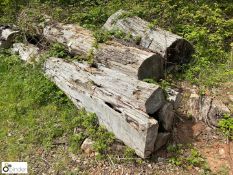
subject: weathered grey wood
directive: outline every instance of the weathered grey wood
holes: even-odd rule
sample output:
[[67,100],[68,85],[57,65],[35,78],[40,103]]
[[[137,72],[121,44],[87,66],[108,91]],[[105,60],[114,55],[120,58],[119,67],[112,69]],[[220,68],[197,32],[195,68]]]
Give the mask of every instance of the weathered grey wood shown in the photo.
[[19,31],[15,31],[13,30],[8,26],[0,26],[0,48],[9,48],[12,44],[13,39],[15,36]]
[[150,52],[133,47],[126,46],[115,41],[111,41],[106,43],[98,44],[98,48],[94,47],[95,40],[91,32],[77,25],[68,24],[68,25],[63,24],[59,23],[52,23],[54,24],[47,25],[44,29],[43,34],[47,40],[60,43],[64,45],[68,48],[71,53],[75,54],[88,56],[93,58],[95,62],[101,63],[110,68],[113,69],[119,70],[131,76],[136,77],[141,80],[147,78],[152,78],[157,80],[163,77],[164,67],[163,58],[158,54]]
[[29,63],[33,63],[34,61],[38,61],[39,59],[39,48],[34,45],[30,44],[18,43],[14,43],[12,48],[12,52],[15,54],[19,54],[20,58],[24,61],[28,62]]
[[[117,138],[123,141],[127,145],[134,149],[138,155],[144,158],[150,155],[153,151],[158,129],[158,122],[145,113],[148,105],[152,105],[148,109],[153,111],[152,108],[156,111],[165,102],[160,88],[156,85],[148,84],[130,77],[122,73],[100,66],[97,68],[91,68],[87,65],[76,62],[69,63],[57,58],[51,58],[46,61],[44,68],[46,74],[56,83],[58,87],[66,93],[78,107],[85,107],[87,111],[96,113],[99,119],[100,124],[103,124],[108,130],[113,132]],[[146,98],[150,100],[145,103]]]
[[[128,106],[146,113],[151,114],[155,113],[165,102],[164,95],[162,89],[158,85],[150,84],[140,81],[132,77],[130,77],[120,72],[112,70],[102,66],[98,66],[98,68],[90,67],[87,65],[76,62],[68,63],[60,59],[54,59],[52,60],[57,60],[57,64],[53,64],[54,67],[53,70],[58,69],[66,70],[65,71],[63,76],[68,78],[72,77],[76,84],[80,83],[84,86],[85,85],[86,91],[92,92],[94,87],[94,92],[96,97],[104,99],[107,103],[115,108],[120,108],[126,106]],[[84,81],[86,84],[83,85]],[[91,89],[87,88],[90,87]]]
[[193,53],[193,46],[186,40],[181,37],[170,32],[169,32],[157,27],[153,29],[149,29],[149,22],[145,21],[140,18],[135,16],[131,17],[124,17],[125,11],[121,10],[120,10],[116,12],[116,13],[109,17],[109,18],[102,28],[104,28],[108,30],[120,30],[126,33],[129,33],[133,35],[131,36],[137,37],[141,37],[141,40],[139,44],[143,47],[149,49],[154,52],[159,53],[165,58],[166,58],[167,62],[176,63],[184,63],[189,62],[191,54]]

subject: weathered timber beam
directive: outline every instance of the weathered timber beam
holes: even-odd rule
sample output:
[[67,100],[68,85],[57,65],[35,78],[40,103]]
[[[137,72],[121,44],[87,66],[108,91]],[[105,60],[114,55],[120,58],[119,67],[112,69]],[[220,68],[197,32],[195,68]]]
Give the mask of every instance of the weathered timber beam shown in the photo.
[[[116,137],[135,150],[138,155],[144,158],[149,156],[154,150],[154,146],[158,130],[158,122],[147,114],[145,113],[146,107],[145,103],[146,97],[150,99],[148,103],[152,105],[149,110],[154,109],[158,110],[164,102],[164,98],[159,87],[155,85],[145,83],[130,77],[114,70],[101,66],[97,69],[85,64],[74,62],[69,63],[61,59],[55,58],[51,58],[46,61],[44,67],[45,73],[55,82],[57,86],[67,94],[78,107],[84,107],[87,111],[96,113],[99,119],[100,124],[102,124],[110,131],[114,133]],[[151,98],[154,94],[155,96]]]

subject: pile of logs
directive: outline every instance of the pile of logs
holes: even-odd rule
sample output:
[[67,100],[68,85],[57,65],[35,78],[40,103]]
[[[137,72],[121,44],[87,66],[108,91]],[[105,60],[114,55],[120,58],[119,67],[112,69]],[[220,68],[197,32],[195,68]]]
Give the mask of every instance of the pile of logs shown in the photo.
[[72,54],[79,55],[83,55],[88,56],[89,54],[93,54],[93,58],[96,63],[100,63],[104,64],[108,68],[120,71],[128,75],[142,80],[146,78],[150,78],[158,80],[164,75],[163,68],[163,58],[160,54],[142,50],[134,47],[129,47],[114,41],[110,41],[105,43],[99,43],[97,48],[93,46],[95,39],[91,32],[79,26],[75,25],[66,25],[59,23],[48,24],[44,29],[43,32],[44,37],[49,41],[56,42],[60,43],[66,46]]
[[[137,17],[130,17],[118,20],[118,16],[124,11],[119,11],[108,19],[103,28],[109,30],[116,28],[129,32],[134,36],[139,35],[142,37],[140,45],[146,49],[125,45],[114,40],[109,41],[105,43],[99,43],[98,47],[94,47],[95,38],[91,32],[77,25],[52,22],[48,22],[44,27],[42,35],[48,42],[57,42],[64,45],[72,55],[91,56],[95,64],[90,65],[84,62],[69,61],[59,58],[52,57],[47,59],[44,64],[44,72],[73,102],[78,108],[83,107],[88,111],[96,113],[100,124],[105,126],[108,130],[114,133],[116,137],[135,150],[136,154],[143,158],[145,158],[165,144],[170,136],[172,128],[174,116],[174,107],[176,108],[181,96],[175,91],[170,89],[166,92],[168,97],[166,100],[164,92],[159,85],[146,83],[143,79],[150,79],[158,80],[162,78],[164,74],[164,65],[167,60],[178,63],[182,63],[187,61],[193,49],[190,43],[182,38],[169,32],[159,29],[152,30],[148,28],[148,23]],[[38,53],[36,48],[33,52],[30,45],[26,45],[26,49],[22,49],[23,44],[14,44],[13,52],[17,52],[21,55],[27,55],[22,59],[27,60],[31,59],[30,55]],[[24,54],[28,50],[32,54]]]

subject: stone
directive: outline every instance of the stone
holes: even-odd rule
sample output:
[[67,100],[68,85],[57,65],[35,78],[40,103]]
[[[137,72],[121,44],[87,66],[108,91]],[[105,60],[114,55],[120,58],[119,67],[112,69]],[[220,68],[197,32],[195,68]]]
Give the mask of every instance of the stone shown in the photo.
[[154,150],[157,151],[158,150],[167,143],[171,135],[169,132],[165,132],[163,133],[162,131],[160,134],[159,132],[157,138],[155,142],[155,146]]
[[124,150],[125,147],[126,146],[118,143],[114,143],[112,146],[112,149],[115,151],[120,151]]
[[223,158],[225,158],[225,150],[222,148],[220,148],[219,151],[219,155]]
[[167,131],[171,131],[172,129],[174,118],[174,112],[173,105],[170,103],[166,103],[159,111],[158,115],[159,119],[159,121],[164,129]]
[[39,48],[31,44],[18,43],[14,43],[13,45],[12,52],[16,54],[19,54],[20,58],[24,61],[28,62],[29,63],[33,63],[34,61],[38,61],[39,59]]
[[201,120],[207,123],[208,123],[208,118],[209,110],[211,106],[212,100],[212,98],[208,96],[200,96],[198,103],[198,113],[196,117],[196,118],[199,117],[198,120]]
[[83,143],[82,142],[81,149],[87,154],[92,154],[90,153],[94,152],[93,147],[94,142],[90,139],[88,138],[86,138]]
[[197,114],[199,110],[199,95],[195,94],[197,93],[192,93],[189,98],[185,103],[184,101],[185,106],[187,109],[187,114],[188,116],[192,116],[196,118]]
[[158,157],[157,160],[159,162],[164,162],[166,159],[162,157]]
[[211,98],[203,96],[204,97],[197,95],[199,94],[193,93],[190,96],[189,100],[186,103],[187,107],[187,111],[188,115],[190,115],[195,118],[196,121],[206,121],[208,113],[211,103]]
[[222,101],[209,96],[199,96],[198,94],[194,93],[192,94],[191,94],[189,99],[186,103],[186,106],[188,115],[192,115],[196,120],[197,121],[203,121],[209,125],[212,126],[217,126],[218,124],[218,120],[222,117],[224,113],[230,113],[230,111],[228,108]]
[[229,113],[230,113],[230,111],[227,107],[223,102],[219,100],[213,99],[212,104],[209,110],[208,117],[208,121],[209,121],[211,125],[216,126],[218,126],[218,122],[220,118],[221,119],[224,114]]

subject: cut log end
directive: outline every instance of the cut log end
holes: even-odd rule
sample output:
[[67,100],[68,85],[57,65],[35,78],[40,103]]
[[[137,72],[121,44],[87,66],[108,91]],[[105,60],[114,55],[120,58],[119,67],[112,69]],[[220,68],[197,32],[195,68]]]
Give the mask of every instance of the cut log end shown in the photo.
[[146,113],[150,114],[154,114],[164,103],[165,102],[165,98],[163,92],[164,91],[160,88],[157,89],[157,90],[153,92],[153,93],[148,100],[147,99],[145,106],[146,104]]
[[158,80],[162,78],[163,78],[164,74],[163,75],[164,70],[163,63],[163,59],[159,54],[155,54],[157,55],[154,55],[145,60],[140,66],[138,70],[138,79],[141,80],[148,78],[155,79],[153,80]]
[[190,62],[191,60],[191,56],[194,52],[193,46],[186,40],[184,39],[179,39],[177,40],[171,44],[171,46],[167,48],[165,55],[165,56],[167,60],[168,65],[171,64],[186,64]]

